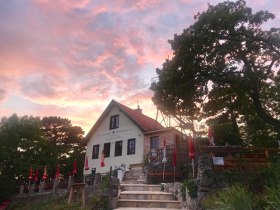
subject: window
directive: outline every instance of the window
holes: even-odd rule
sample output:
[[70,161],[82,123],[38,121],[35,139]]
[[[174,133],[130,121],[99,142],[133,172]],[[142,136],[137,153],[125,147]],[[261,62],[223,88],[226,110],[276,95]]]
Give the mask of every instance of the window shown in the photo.
[[127,155],[134,154],[135,154],[135,145],[136,147],[135,142],[135,138],[133,139],[128,139],[127,148]]
[[119,127],[119,115],[113,115],[115,116],[111,116],[110,119],[110,129],[115,129]]
[[110,157],[110,145],[112,144],[108,143],[104,143],[104,157],[107,158],[105,157]]
[[154,136],[150,138],[150,149],[158,149],[159,147],[159,140],[158,136]]
[[117,141],[115,144],[115,156],[122,156],[122,141]]
[[99,155],[99,145],[93,145],[92,159],[98,159]]

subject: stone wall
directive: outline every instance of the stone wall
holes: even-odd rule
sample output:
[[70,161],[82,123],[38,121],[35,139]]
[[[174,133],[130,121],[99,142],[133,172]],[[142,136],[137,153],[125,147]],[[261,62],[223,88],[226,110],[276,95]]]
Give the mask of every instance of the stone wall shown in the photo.
[[198,165],[197,182],[199,187],[198,192],[198,197],[204,197],[209,191],[211,184],[212,186],[213,180],[213,174],[214,176],[212,158],[206,155],[202,155],[198,157]]

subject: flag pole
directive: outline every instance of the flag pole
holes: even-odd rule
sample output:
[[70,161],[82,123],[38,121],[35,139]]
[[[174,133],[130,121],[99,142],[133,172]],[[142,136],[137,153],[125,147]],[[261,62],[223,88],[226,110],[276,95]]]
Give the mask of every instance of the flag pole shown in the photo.
[[163,175],[163,182],[165,178],[165,164],[164,162]]
[[[175,169],[176,167],[174,165],[174,184],[175,184]],[[174,186],[175,186],[175,185],[174,185]]]
[[193,179],[195,177],[194,168],[194,159],[192,159],[192,165],[193,175]]
[[164,136],[164,140],[163,153],[163,160],[162,158],[163,166],[163,182],[165,178],[165,165],[167,161],[166,154],[167,151],[165,150],[167,149],[166,146],[166,140]]

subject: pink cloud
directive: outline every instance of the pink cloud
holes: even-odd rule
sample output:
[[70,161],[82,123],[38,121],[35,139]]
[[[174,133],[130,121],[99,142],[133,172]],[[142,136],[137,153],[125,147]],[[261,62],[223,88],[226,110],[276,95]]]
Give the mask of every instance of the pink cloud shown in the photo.
[[[0,1],[0,18],[0,110],[4,110],[0,114],[11,114],[14,110],[10,104],[11,98],[24,101],[26,105],[21,109],[15,109],[21,114],[31,114],[36,116],[51,115],[64,116],[85,127],[90,127],[112,99],[117,100],[131,107],[137,107],[137,98],[143,112],[155,117],[155,108],[152,103],[151,98],[153,94],[149,89],[151,77],[156,76],[155,68],[160,67],[167,57],[172,57],[172,52],[167,40],[172,38],[175,33],[180,33],[193,22],[193,15],[207,8],[207,2],[203,0],[195,1],[191,0],[169,1],[165,2],[157,0],[120,0],[116,1],[64,0],[53,1],[41,0],[27,0],[24,4],[19,1]],[[258,9],[266,8],[275,13],[279,13],[279,6],[273,1],[259,1],[255,4],[253,0],[248,0],[248,5]],[[214,0],[213,4],[222,1]],[[275,25],[279,24],[278,18]]]
[[56,0],[55,2],[47,0],[34,0],[34,2],[38,4],[42,9],[53,10],[60,10],[67,11],[71,9],[78,8],[83,8],[88,4],[90,3],[90,0],[78,0],[80,1],[74,0]]

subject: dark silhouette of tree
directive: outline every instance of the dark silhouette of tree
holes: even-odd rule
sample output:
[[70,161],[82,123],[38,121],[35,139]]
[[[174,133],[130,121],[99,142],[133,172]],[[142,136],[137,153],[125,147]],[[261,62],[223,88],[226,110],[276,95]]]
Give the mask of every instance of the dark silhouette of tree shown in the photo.
[[215,6],[209,5],[207,11],[195,15],[196,22],[179,35],[175,34],[174,39],[169,41],[174,52],[172,58],[165,61],[161,69],[157,69],[158,79],[152,83],[151,88],[154,92],[153,101],[158,108],[166,114],[172,115],[179,119],[183,119],[184,123],[193,123],[194,120],[209,119],[208,124],[222,122],[231,126],[231,131],[237,142],[248,132],[244,130],[245,124],[256,124],[250,128],[255,128],[258,122],[262,122],[270,132],[280,135],[280,110],[279,82],[280,74],[279,70],[280,58],[280,29],[273,28],[266,30],[261,26],[275,16],[267,11],[259,11],[253,14],[251,8],[247,7],[244,0],[234,2],[226,1]]
[[84,131],[79,126],[72,126],[70,120],[57,117],[46,117],[41,120],[39,117],[25,116],[19,117],[15,114],[8,118],[5,117],[1,119],[0,124],[0,202],[8,198],[15,193],[16,185],[29,182],[28,181],[29,168],[31,167],[35,170],[38,168],[41,174],[39,178],[41,178],[45,165],[48,165],[48,174],[50,178],[54,178],[56,168],[58,163],[60,164],[61,172],[66,179],[68,176],[68,172],[72,171],[74,160],[77,159],[77,168],[78,172],[76,177],[83,177],[83,167],[85,150],[85,146],[82,140]]

